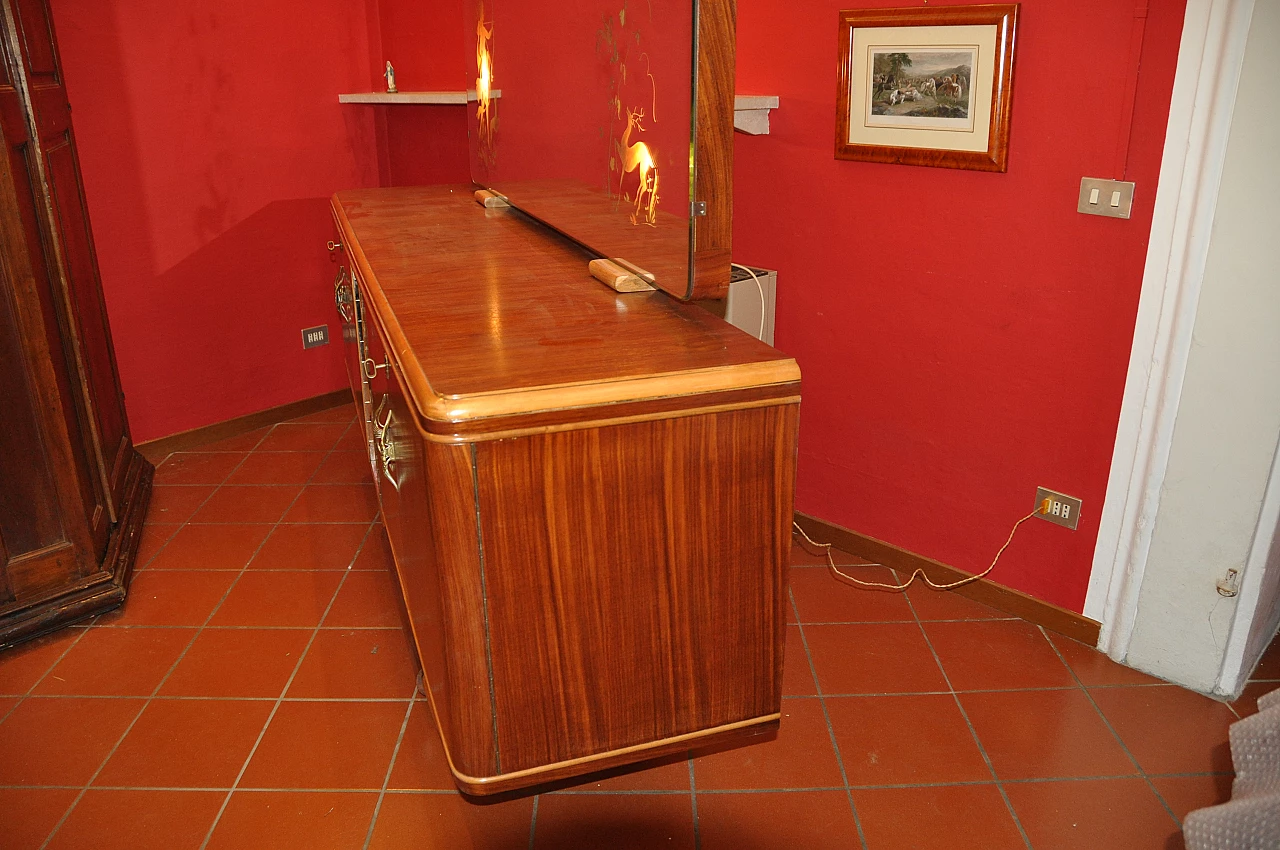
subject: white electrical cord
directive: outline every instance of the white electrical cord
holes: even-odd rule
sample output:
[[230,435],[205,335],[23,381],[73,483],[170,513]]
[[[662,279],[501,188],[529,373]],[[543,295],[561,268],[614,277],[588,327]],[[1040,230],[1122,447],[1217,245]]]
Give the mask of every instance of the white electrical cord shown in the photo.
[[760,301],[760,325],[757,338],[763,341],[763,337],[766,323],[766,297],[761,283],[755,272],[750,268],[740,264],[735,263],[731,263],[731,267],[740,269],[748,273],[756,284],[759,293]]
[[[823,549],[827,559],[830,571],[839,579],[860,587],[895,592],[905,591],[919,577],[930,587],[936,590],[949,590],[980,580],[992,572],[1004,552],[1011,543],[1018,528],[1027,520],[1045,511],[1039,505],[1036,509],[1016,522],[1004,544],[999,550],[988,568],[982,572],[948,584],[937,584],[931,581],[921,568],[916,569],[904,584],[889,584],[878,582],[869,582],[857,579],[842,572],[836,567],[831,552],[833,545],[818,543],[810,538],[807,534],[797,523],[793,522],[793,527],[809,545]],[[856,566],[882,566],[884,565],[867,563]]]

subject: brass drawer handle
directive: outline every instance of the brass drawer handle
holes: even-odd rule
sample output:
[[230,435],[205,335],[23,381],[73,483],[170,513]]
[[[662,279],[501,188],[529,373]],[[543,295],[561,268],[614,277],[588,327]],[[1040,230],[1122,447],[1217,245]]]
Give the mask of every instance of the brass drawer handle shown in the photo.
[[381,421],[383,411],[385,410],[390,400],[389,394],[384,393],[381,402],[373,414],[374,438],[375,443],[381,440],[384,431],[391,418],[390,410],[385,423]]
[[345,267],[340,267],[339,272],[334,282],[335,290],[335,305],[339,314],[343,321],[349,324],[353,322],[354,313],[351,307],[353,299],[351,291],[345,286],[347,279],[347,273]]
[[395,468],[397,462],[395,441],[392,431],[392,426],[394,419],[394,410],[387,410],[385,421],[380,418],[381,412],[389,400],[389,395],[384,394],[383,400],[374,416],[374,425],[375,435],[374,446],[380,461],[382,475],[395,490],[399,491],[400,484]]

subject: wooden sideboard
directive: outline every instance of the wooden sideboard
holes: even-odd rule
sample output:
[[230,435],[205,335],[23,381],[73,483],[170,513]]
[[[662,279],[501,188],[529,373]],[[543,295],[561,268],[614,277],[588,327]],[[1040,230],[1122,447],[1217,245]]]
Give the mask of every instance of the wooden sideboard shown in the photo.
[[796,362],[699,308],[657,292],[617,294],[591,279],[586,266],[593,255],[513,209],[486,209],[473,201],[471,186],[343,191],[333,198],[335,299],[343,321],[352,391],[364,414],[371,468],[428,694],[455,781],[468,794],[498,793],[772,730],[780,720],[786,578],[796,462],[800,375]]

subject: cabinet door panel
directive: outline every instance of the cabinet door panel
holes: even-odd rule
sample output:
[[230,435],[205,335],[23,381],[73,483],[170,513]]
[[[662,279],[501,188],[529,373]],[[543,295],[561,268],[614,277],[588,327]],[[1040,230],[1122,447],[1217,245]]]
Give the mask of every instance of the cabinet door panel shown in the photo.
[[43,141],[49,185],[66,268],[72,313],[78,320],[96,420],[114,500],[119,500],[127,448],[127,429],[101,288],[71,131],[69,125],[59,135]]
[[6,150],[0,155],[0,354],[0,568],[0,616],[7,605],[23,605],[96,571],[95,546],[86,522],[97,522],[103,533],[97,543],[106,544],[106,520],[95,496],[86,455],[75,448],[82,445],[76,412],[58,401],[71,393],[67,365],[62,356],[61,329],[44,263],[45,231],[41,228],[36,205],[37,172],[19,94],[11,88],[0,87],[0,125]]
[[28,75],[31,85],[58,84],[58,64],[50,14],[46,3],[41,0],[19,0],[14,9],[23,45],[23,50],[27,57]]
[[9,571],[8,566],[11,560],[4,546],[3,538],[0,538],[0,566],[0,586],[0,608],[11,602],[16,598],[9,579]]
[[[44,337],[44,351],[49,357],[48,366],[56,383],[58,397],[65,399],[74,399],[71,362],[65,356],[62,327],[47,263],[47,237],[38,214],[36,188],[40,180],[34,160],[35,150],[27,138],[16,93],[0,91],[0,121],[8,148],[12,181],[25,250],[26,271],[31,277],[33,299],[32,312],[38,315]],[[85,513],[93,522],[93,537],[98,545],[105,545],[109,517],[103,505],[103,487],[101,478],[96,473],[95,459],[77,407],[69,406],[60,411],[63,423],[70,438],[72,459],[76,469],[75,481]]]
[[3,290],[0,294],[0,410],[4,410],[4,427],[0,428],[0,521],[0,536],[7,559],[44,548],[63,539],[63,528],[48,459],[38,425],[25,358],[21,349],[21,338],[12,305],[12,288],[7,269],[0,268]]

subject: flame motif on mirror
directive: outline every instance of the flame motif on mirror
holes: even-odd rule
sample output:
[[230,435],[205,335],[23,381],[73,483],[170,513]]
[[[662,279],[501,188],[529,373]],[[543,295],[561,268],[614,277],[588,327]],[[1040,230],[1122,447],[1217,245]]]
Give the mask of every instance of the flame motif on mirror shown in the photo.
[[[597,35],[597,48],[612,67],[609,102],[609,176],[606,185],[610,195],[635,204],[629,219],[633,225],[656,226],[659,197],[659,175],[657,151],[647,143],[638,139],[638,134],[645,132],[645,111],[643,107],[623,107],[623,91],[627,82],[627,61],[641,42],[641,34],[638,29],[631,33],[626,30],[627,8],[625,0],[617,15],[617,30],[614,26],[614,15],[605,15]],[[651,72],[648,53],[640,52],[637,58],[645,61],[645,73],[650,84],[651,105],[650,120],[656,124],[656,80]],[[627,192],[628,176],[633,173],[638,176],[633,195]],[[625,111],[625,127],[619,139],[616,133]],[[615,173],[617,189],[614,193]]]
[[492,167],[496,153],[493,139],[497,123],[495,111],[496,105],[491,98],[493,74],[491,43],[493,36],[493,23],[485,20],[484,5],[482,1],[478,6],[476,32],[477,42],[476,51],[477,67],[476,94],[477,106],[476,113],[479,129],[479,154],[485,165]]
[[632,223],[637,225],[643,209],[643,222],[656,227],[659,175],[653,152],[645,142],[630,143],[632,129],[642,133],[644,129],[640,122],[644,117],[644,109],[640,108],[628,111],[628,123],[618,147],[618,155],[621,161],[621,172],[618,191],[626,198],[622,190],[627,174],[638,171],[639,181],[635,195],[635,208],[630,217]]

